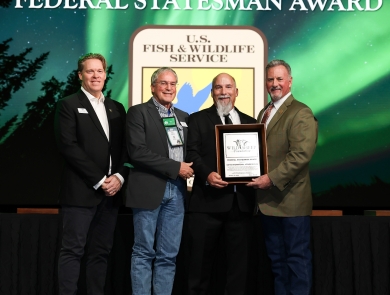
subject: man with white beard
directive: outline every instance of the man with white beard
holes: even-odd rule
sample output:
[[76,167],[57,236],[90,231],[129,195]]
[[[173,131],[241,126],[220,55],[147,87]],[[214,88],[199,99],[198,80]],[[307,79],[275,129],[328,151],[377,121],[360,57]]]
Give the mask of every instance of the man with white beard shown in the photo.
[[235,185],[226,183],[217,172],[215,129],[215,125],[222,124],[245,124],[256,123],[255,119],[241,112],[234,106],[238,92],[234,78],[228,74],[222,73],[213,78],[211,93],[215,104],[208,108],[190,115],[187,145],[187,162],[193,162],[192,166],[195,176],[192,190],[188,205],[188,222],[190,237],[189,288],[188,295],[203,294],[211,294],[210,281],[215,256],[219,239],[223,235],[226,254],[227,275],[224,295],[241,295],[248,294],[247,283],[249,253],[248,249],[250,245],[252,228],[251,218],[255,205],[254,201],[255,195],[254,190],[242,184]]

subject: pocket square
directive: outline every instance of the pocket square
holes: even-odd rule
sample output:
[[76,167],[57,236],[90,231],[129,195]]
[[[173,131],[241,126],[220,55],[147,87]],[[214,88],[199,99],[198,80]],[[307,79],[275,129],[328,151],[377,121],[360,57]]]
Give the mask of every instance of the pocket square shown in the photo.
[[78,108],[78,112],[81,113],[88,114],[88,111],[84,108]]

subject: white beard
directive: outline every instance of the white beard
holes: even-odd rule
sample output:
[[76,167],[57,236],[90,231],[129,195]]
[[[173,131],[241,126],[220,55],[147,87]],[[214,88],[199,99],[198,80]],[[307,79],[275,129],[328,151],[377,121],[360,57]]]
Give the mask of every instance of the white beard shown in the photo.
[[[272,95],[270,94],[271,97],[274,102],[277,101],[282,98],[282,94],[281,93],[278,95]],[[281,88],[277,87],[275,89],[281,90]]]
[[226,104],[218,100],[217,101],[217,106],[216,104],[218,115],[221,117],[229,114],[230,110],[233,108],[232,103],[229,99],[229,102]]
[[273,101],[275,102],[282,98],[282,95],[280,94],[278,95],[270,95]]

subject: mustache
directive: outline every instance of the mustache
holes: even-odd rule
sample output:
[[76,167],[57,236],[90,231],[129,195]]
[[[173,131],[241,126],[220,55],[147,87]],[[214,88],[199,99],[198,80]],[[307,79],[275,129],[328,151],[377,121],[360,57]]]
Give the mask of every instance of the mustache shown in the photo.
[[220,99],[230,98],[230,95],[221,95],[216,98]]
[[281,87],[277,86],[273,87],[271,87],[271,91],[276,90],[281,90]]

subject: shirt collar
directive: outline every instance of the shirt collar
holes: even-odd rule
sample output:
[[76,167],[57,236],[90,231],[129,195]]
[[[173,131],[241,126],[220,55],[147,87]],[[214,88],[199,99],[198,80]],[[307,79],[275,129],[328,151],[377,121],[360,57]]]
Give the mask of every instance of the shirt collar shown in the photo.
[[274,106],[276,110],[279,109],[279,108],[291,94],[291,91],[288,93],[283,97],[275,102],[273,102]]
[[84,92],[88,99],[92,102],[97,102],[101,101],[103,104],[105,100],[105,98],[102,92],[101,91],[100,97],[99,99],[95,97],[86,90],[81,86],[81,90]]
[[237,115],[237,112],[235,108],[233,107],[229,112],[230,116],[232,116],[232,117]]
[[[228,115],[230,115],[230,118],[233,124],[240,124],[240,118],[238,113],[235,107],[234,107],[229,111]],[[222,121],[223,122],[225,116],[221,116],[223,117],[220,117]]]
[[172,103],[171,102],[171,106],[170,109],[168,109],[164,106],[159,103],[154,97],[152,97],[153,101],[153,102],[158,110],[159,110],[160,113],[163,113],[168,115],[168,110],[171,114],[174,113],[174,107]]

